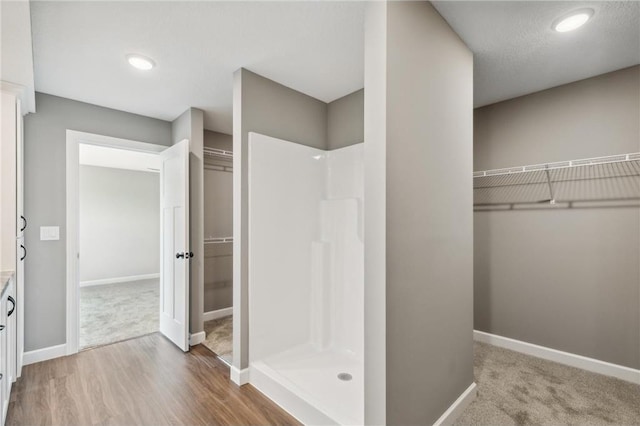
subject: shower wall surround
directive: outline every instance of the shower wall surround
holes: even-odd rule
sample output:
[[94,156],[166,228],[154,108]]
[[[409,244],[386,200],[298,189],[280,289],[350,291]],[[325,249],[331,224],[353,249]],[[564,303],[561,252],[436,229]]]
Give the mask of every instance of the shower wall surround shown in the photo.
[[326,151],[257,134],[251,132],[249,139],[249,307],[250,382],[305,423],[363,424],[364,418],[363,361],[364,326],[363,167],[363,143],[332,151]]

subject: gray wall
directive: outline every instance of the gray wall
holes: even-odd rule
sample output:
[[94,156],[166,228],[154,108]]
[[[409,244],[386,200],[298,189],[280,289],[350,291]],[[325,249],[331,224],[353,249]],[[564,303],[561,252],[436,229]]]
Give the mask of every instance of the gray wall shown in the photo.
[[191,107],[171,123],[171,136],[173,145],[184,139],[188,139],[190,143],[189,168],[189,226],[190,232],[189,236],[191,249],[195,256],[189,260],[190,266],[189,332],[193,334],[203,331],[204,289],[204,211],[203,152],[203,142],[204,136],[203,111]]
[[223,171],[207,167],[204,172],[204,187],[205,191],[204,198],[205,219],[204,224],[204,236],[210,238],[214,238],[231,237],[233,232],[232,202],[233,200],[233,176],[231,171]]
[[[79,278],[81,283],[89,281],[153,274],[159,274],[160,270],[160,177],[159,173],[83,165],[79,169],[79,244],[82,255],[79,264]],[[135,247],[135,256],[131,252],[130,247]]]
[[[25,214],[30,224],[24,233],[28,255],[25,261],[25,352],[66,343],[66,243],[65,238],[66,206],[65,194],[66,188],[66,129],[75,130],[163,145],[171,145],[171,125],[167,122],[39,93],[36,97],[37,113],[25,116]],[[39,227],[48,225],[60,226],[60,241],[39,241]]]
[[[386,49],[383,87],[373,87],[366,81],[366,112],[379,99],[369,97],[370,91],[386,91],[385,110],[382,118],[386,123],[385,140],[366,148],[385,151],[386,163],[376,173],[384,175],[386,192],[386,424],[433,424],[473,382],[473,256],[472,181],[472,54],[430,4],[426,2],[387,2],[385,27],[381,29],[385,37],[384,44],[375,43],[367,47]],[[372,115],[365,125],[376,126]],[[368,228],[374,235],[374,244],[379,243],[375,231]],[[367,216],[371,206],[367,198]],[[364,238],[370,244],[369,231]]]
[[[595,209],[558,209],[539,211],[475,212],[475,290],[474,323],[476,329],[633,368],[640,368],[640,217],[638,208],[599,208]],[[481,108],[475,110],[474,170],[480,170],[602,156],[640,151],[640,67],[637,66]]]
[[204,146],[208,147],[213,148],[221,149],[231,151],[233,150],[233,136],[228,134],[208,130],[204,129]]
[[[231,172],[204,169],[204,221],[205,237],[227,237],[233,235],[233,208],[232,204],[233,194],[233,177]],[[233,250],[233,244],[213,244],[205,245],[204,274],[204,311],[208,312],[232,306]],[[231,151],[233,150],[233,137],[226,134],[205,130],[204,135],[204,146]],[[226,162],[212,161],[216,164],[224,164]]]
[[327,108],[325,103],[241,68],[234,73],[233,149],[234,153],[234,252],[233,290],[234,322],[234,355],[233,366],[239,369],[248,367],[248,197],[248,132],[255,132],[321,149],[326,149]]
[[327,108],[326,103],[244,69],[235,72],[240,75],[242,85],[241,116],[245,136],[248,140],[247,132],[255,132],[321,149],[326,149],[326,138]]
[[204,295],[204,312],[208,312],[231,307],[233,303],[233,243],[226,243],[224,244],[213,244],[205,245],[205,272]]
[[[472,103],[473,55],[429,2],[391,2],[388,7],[387,58],[387,211],[387,424],[431,424],[473,383],[472,313],[473,307],[473,230],[471,181],[473,128]],[[409,368],[418,360],[421,368]]]
[[340,148],[363,142],[364,140],[364,88],[327,104],[327,149],[331,150]]

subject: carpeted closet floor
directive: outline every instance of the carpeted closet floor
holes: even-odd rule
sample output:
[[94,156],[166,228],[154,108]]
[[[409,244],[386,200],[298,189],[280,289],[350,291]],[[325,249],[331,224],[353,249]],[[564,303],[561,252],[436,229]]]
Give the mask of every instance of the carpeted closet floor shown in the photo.
[[228,364],[232,364],[232,343],[233,337],[232,316],[227,316],[225,317],[205,322],[204,326],[206,338],[203,344],[217,355]]
[[80,287],[80,329],[79,342],[80,350],[112,343],[155,332],[159,330],[159,278],[113,284],[84,287]]
[[476,400],[463,413],[455,425],[603,425],[607,424],[624,425],[640,425],[640,385],[570,367],[489,345],[475,342],[474,347],[474,373],[478,392]]

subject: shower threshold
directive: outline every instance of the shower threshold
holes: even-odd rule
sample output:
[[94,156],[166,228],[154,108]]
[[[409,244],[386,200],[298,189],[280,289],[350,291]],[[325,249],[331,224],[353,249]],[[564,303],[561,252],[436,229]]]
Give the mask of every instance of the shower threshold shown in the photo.
[[[312,345],[303,345],[269,357],[265,360],[251,363],[250,372],[250,382],[304,424],[364,424],[364,396],[363,363],[352,354],[344,351],[330,350],[317,351]],[[349,376],[350,380],[343,380]]]

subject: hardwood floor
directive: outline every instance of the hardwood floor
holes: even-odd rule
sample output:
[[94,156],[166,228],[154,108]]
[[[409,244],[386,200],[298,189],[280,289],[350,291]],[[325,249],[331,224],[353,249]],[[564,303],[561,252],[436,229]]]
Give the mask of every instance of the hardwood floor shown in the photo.
[[21,378],[14,384],[8,414],[7,425],[212,425],[299,425],[296,420],[250,385],[239,387],[229,381],[229,368],[203,345],[194,346],[186,355],[158,333],[82,352],[76,355],[56,359],[24,367]]

